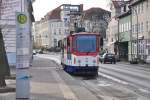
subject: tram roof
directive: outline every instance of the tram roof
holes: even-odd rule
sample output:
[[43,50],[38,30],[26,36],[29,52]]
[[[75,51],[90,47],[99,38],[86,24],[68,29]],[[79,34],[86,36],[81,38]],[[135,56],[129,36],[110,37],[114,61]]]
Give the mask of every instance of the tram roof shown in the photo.
[[89,32],[80,32],[78,33],[74,33],[71,35],[81,35],[85,34],[86,35],[87,34],[88,35],[92,34],[97,35],[99,35],[99,33]]

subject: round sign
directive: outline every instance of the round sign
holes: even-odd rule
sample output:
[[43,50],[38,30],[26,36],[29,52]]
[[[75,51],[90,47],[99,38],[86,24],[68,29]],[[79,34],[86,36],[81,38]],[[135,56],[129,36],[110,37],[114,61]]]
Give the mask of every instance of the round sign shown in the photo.
[[23,14],[19,14],[17,17],[17,21],[21,24],[25,24],[27,21],[27,16]]

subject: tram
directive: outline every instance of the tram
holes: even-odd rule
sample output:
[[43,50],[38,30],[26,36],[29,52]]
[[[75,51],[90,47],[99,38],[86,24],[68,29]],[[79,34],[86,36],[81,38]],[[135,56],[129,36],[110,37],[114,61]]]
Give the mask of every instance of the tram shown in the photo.
[[98,75],[99,57],[99,34],[97,33],[80,32],[78,33],[74,33],[66,37],[63,41],[63,47],[61,61],[62,66],[63,64],[63,68],[66,72],[70,73],[75,74]]

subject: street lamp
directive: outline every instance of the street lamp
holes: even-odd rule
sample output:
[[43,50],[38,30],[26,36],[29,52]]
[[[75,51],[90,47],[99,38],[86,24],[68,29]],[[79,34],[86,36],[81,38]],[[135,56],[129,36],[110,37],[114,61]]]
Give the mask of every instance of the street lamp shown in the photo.
[[[137,58],[136,58],[136,63],[138,63],[137,60],[139,59],[139,46],[138,47],[139,39],[138,39],[138,12],[137,12],[137,9],[134,8],[132,7],[131,9],[131,12],[133,12],[134,11],[136,16],[137,24],[135,28],[136,28],[136,32],[137,32],[137,34],[136,34],[136,41],[137,41],[137,45],[136,46],[137,46],[137,52],[136,53],[137,56],[136,56]],[[131,51],[132,52],[132,50]],[[132,13],[131,13],[132,14]],[[132,41],[131,42],[132,42]],[[131,43],[132,44],[132,43]],[[132,46],[132,45],[131,46]],[[132,56],[132,55],[131,56]]]

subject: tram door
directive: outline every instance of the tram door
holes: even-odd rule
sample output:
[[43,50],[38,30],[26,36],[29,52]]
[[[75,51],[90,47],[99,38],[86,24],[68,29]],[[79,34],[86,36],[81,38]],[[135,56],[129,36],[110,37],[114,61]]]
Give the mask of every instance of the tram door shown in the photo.
[[72,38],[70,37],[68,37],[67,40],[67,59],[70,60],[71,60],[71,52],[72,44],[71,46],[72,42]]

